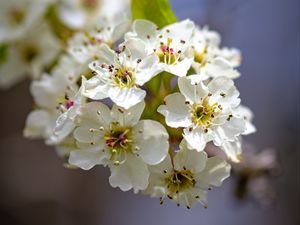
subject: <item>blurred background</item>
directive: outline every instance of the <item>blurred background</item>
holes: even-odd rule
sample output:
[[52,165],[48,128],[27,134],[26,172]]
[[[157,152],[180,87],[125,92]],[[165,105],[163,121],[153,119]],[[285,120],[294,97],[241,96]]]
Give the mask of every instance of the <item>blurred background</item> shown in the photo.
[[99,166],[89,171],[64,169],[60,158],[56,154],[53,148],[45,146],[43,142],[26,140],[22,136],[22,131],[26,117],[32,106],[32,100],[29,93],[29,81],[25,81],[7,91],[0,91],[1,110],[0,118],[0,225],[100,225],[104,224],[125,225],[183,225],[253,225],[295,225],[299,222],[299,0],[171,0],[172,7],[179,19],[190,18],[200,25],[208,24],[210,28],[219,31],[223,38],[222,45],[236,47],[242,51],[243,61],[240,69],[242,76],[236,80],[236,84],[241,93],[242,103],[250,107],[255,113],[254,122],[258,130],[255,134],[245,138],[246,142],[258,151],[270,147],[276,149],[281,165],[281,175],[271,180],[271,185],[276,191],[276,196],[267,207],[249,195],[240,200],[234,197],[234,190],[237,182],[234,177],[227,179],[221,188],[216,188],[209,193],[209,208],[204,210],[199,204],[190,210],[179,208],[174,203],[167,202],[161,207],[158,199],[151,199],[147,196],[135,195],[131,192],[124,192],[110,187],[108,181],[109,171]]

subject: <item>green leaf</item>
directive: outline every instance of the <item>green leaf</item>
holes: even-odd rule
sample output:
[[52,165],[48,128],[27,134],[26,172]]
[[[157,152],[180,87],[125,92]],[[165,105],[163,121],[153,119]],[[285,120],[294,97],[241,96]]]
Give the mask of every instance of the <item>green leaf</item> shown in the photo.
[[8,46],[4,44],[0,44],[0,65],[4,63],[6,60],[7,56]]
[[132,18],[135,19],[146,19],[151,21],[157,25],[160,28],[173,23],[177,21],[176,17],[173,11],[172,10],[168,0],[131,0],[131,8]]

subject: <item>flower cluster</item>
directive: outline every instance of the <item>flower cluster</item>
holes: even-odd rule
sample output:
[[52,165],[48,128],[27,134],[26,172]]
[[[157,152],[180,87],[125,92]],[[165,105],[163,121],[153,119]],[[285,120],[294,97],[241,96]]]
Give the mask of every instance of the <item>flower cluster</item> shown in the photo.
[[[0,66],[1,72],[0,84],[9,85],[13,81],[4,79],[2,71],[16,64],[15,60],[24,56],[28,61],[26,67],[38,67],[36,79],[31,83],[30,90],[34,100],[34,109],[28,116],[24,132],[26,138],[43,138],[46,144],[55,146],[58,154],[65,159],[67,167],[88,170],[97,165],[107,166],[111,173],[109,180],[112,187],[118,187],[123,191],[132,190],[136,193],[140,192],[159,198],[162,204],[166,197],[190,209],[197,201],[207,208],[207,191],[213,186],[219,186],[230,174],[230,164],[227,160],[208,154],[206,149],[209,145],[213,145],[224,151],[230,161],[236,162],[240,161],[242,135],[253,133],[255,129],[251,122],[252,114],[250,110],[240,104],[239,93],[232,80],[240,76],[237,70],[241,60],[240,53],[237,49],[220,47],[220,35],[206,27],[200,28],[189,20],[180,21],[160,29],[152,22],[145,20],[131,21],[128,17],[101,14],[98,0],[85,0],[71,1],[63,0],[53,6],[48,15],[55,9],[56,15],[62,21],[61,25],[68,27],[71,33],[71,38],[60,38],[61,46],[45,31],[39,31],[39,36],[31,33],[36,39],[30,39],[34,48],[25,52],[19,49],[27,38],[18,38],[22,32],[17,29],[28,29],[23,23],[30,27],[30,23],[37,22],[36,18],[29,19],[37,10],[30,9],[27,16],[11,10],[12,19],[17,20],[13,37],[5,37],[5,30],[0,30],[0,41],[11,40],[4,47],[9,46],[8,60]],[[27,0],[35,6],[40,4],[33,0]],[[51,0],[43,0],[44,5],[51,4]],[[14,64],[10,64],[10,57],[14,57]],[[103,8],[115,1],[109,1]],[[86,21],[92,26],[85,27]],[[25,48],[31,46],[26,41]],[[8,6],[15,1],[7,2]],[[20,57],[13,54],[24,54]],[[75,14],[77,19],[72,19]],[[37,49],[38,44],[42,49]]]

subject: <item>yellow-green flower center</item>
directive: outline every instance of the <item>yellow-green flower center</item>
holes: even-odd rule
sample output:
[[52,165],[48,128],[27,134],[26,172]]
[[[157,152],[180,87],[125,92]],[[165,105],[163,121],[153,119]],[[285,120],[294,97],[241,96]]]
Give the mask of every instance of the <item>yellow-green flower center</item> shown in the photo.
[[35,46],[31,45],[25,45],[27,46],[22,46],[21,49],[21,55],[24,61],[28,63],[32,62],[38,55],[39,54],[38,50]]
[[121,88],[130,88],[134,86],[135,84],[135,75],[134,77],[135,71],[131,68],[126,68],[125,66],[121,66],[121,67],[115,69],[114,72],[113,77],[114,75],[114,80],[115,84]]
[[204,98],[200,104],[194,104],[192,107],[192,120],[194,124],[194,125],[203,127],[208,128],[212,125],[212,122],[214,118],[216,113],[219,106],[217,103],[210,105],[207,97],[205,98]]
[[201,66],[202,67],[206,65],[207,61],[206,55],[207,53],[207,47],[206,47],[201,51],[200,52],[195,50],[194,51],[194,58],[195,62],[199,63]]
[[125,127],[120,126],[118,123],[114,122],[111,124],[111,128],[109,132],[108,132],[104,135],[104,139],[106,144],[110,150],[112,155],[111,158],[114,162],[115,164],[119,164],[123,162],[122,161],[126,160],[126,154],[131,153],[132,153],[132,133],[131,128]]
[[168,38],[167,41],[167,43],[162,42],[161,41],[160,46],[157,51],[157,54],[161,63],[163,63],[171,65],[175,63],[179,60],[181,51],[176,52],[171,46],[172,40],[173,39]]
[[24,10],[23,10],[19,8],[12,8],[9,12],[9,17],[12,24],[13,25],[18,25],[22,23],[25,18],[25,14]]
[[95,10],[99,3],[99,0],[81,0],[81,3],[82,7],[88,10]]
[[195,186],[196,181],[194,180],[192,172],[189,170],[185,169],[180,171],[174,170],[168,177],[167,176],[165,180],[169,193],[169,195],[178,194],[176,193],[182,192]]

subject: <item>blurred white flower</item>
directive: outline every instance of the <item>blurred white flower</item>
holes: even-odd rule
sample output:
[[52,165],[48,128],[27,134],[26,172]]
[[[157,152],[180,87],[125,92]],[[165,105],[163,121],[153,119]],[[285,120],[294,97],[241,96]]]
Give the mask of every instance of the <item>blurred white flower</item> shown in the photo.
[[41,23],[42,19],[47,8],[51,0],[11,0],[7,1],[1,1],[0,6],[0,43],[5,43],[14,41],[19,40],[23,37],[28,35],[28,31]]
[[225,179],[230,176],[230,165],[220,158],[216,157],[207,158],[207,155],[204,151],[200,152],[194,150],[190,151],[187,147],[184,139],[180,145],[180,149],[172,160],[169,156],[161,163],[157,165],[148,167],[150,168],[149,186],[144,192],[154,197],[160,197],[161,205],[166,197],[176,202],[178,206],[182,205],[190,209],[196,202],[200,202],[205,207],[207,207],[206,190],[211,188],[211,186],[220,186]]
[[77,84],[71,84],[67,78],[63,76],[51,76],[47,74],[44,74],[41,79],[42,80],[33,81],[30,87],[30,90],[33,97],[36,109],[31,112],[28,116],[26,121],[26,125],[24,131],[24,136],[30,138],[44,138],[49,145],[51,142],[50,140],[53,134],[53,131],[55,127],[57,118],[63,113],[74,105],[73,99],[78,89]]
[[219,46],[221,39],[217,32],[208,30],[205,26],[203,29],[196,27],[193,34],[187,54],[191,57],[191,55],[194,59],[192,66],[197,74],[199,74],[205,79],[223,76],[233,79],[239,77],[239,72],[235,69],[239,64],[240,58],[239,51],[235,49],[230,49],[226,48],[221,50]]
[[[234,141],[225,141],[220,147],[226,154],[229,159],[233,162],[237,163],[240,162],[241,158],[242,150],[242,136],[237,136]],[[242,135],[248,135],[253,133],[257,131],[255,127],[252,123],[253,115],[252,111],[249,108],[242,105],[240,105],[234,110],[234,115],[237,117],[243,118],[245,122],[245,129]]]
[[2,62],[0,62],[0,88],[8,88],[25,78],[27,76],[37,79],[42,75],[43,71],[48,65],[52,63],[60,51],[62,46],[60,42],[52,33],[50,29],[47,24],[42,24],[29,31],[26,32],[25,36],[18,40],[10,43],[4,43],[3,48],[2,46],[4,52],[2,53],[4,58]]
[[125,192],[133,188],[135,192],[145,189],[148,184],[149,171],[147,165],[154,165],[159,163],[166,157],[168,150],[168,134],[165,129],[160,123],[150,120],[139,120],[145,106],[144,101],[126,110],[114,105],[111,111],[106,105],[99,102],[94,102],[83,105],[80,109],[79,124],[74,132],[74,136],[77,141],[77,145],[80,149],[70,153],[69,163],[87,170],[96,165],[108,165],[111,171],[111,175],[109,179],[110,183],[113,187],[118,187]]
[[106,45],[101,45],[99,52],[99,59],[90,64],[90,68],[98,74],[86,82],[84,95],[94,100],[103,99],[109,97],[114,103],[127,109],[142,101],[146,95],[146,91],[140,88],[140,86],[147,82],[161,71],[157,66],[159,60],[153,55],[148,56],[145,50],[145,46],[143,42],[134,38],[123,43],[120,51],[114,52]]
[[162,70],[181,77],[186,75],[193,61],[193,56],[187,57],[185,54],[188,48],[191,37],[195,26],[193,22],[189,20],[184,20],[170,25],[165,27],[160,31],[155,24],[149,21],[145,20],[134,20],[132,31],[125,34],[125,39],[131,39],[133,38],[142,40],[145,43],[145,47],[148,55],[155,55],[158,59],[159,63],[158,65]]
[[184,127],[184,137],[187,141],[190,148],[196,149],[198,151],[202,151],[205,147],[207,142],[213,141],[216,146],[221,146],[224,142],[231,141],[235,141],[237,137],[245,131],[245,119],[235,115],[234,111],[240,102],[239,93],[236,89],[232,80],[224,77],[216,78],[209,82],[207,86],[201,81],[201,75],[191,75],[191,76],[179,78],[178,82],[180,91],[182,93],[175,93],[170,95],[165,98],[165,105],[159,106],[158,111],[165,116],[167,125],[175,128]]
[[100,20],[104,17],[111,18],[111,16],[123,13],[129,11],[129,0],[121,0],[123,1],[115,0],[60,0],[57,5],[58,9],[58,14],[64,24],[73,29],[82,29],[88,27],[93,27]]
[[128,31],[131,24],[131,20],[124,16],[120,15],[116,15],[110,19],[104,17],[100,19],[94,27],[90,29],[85,29],[85,31],[79,32],[74,35],[71,39],[68,44],[68,52],[75,57],[78,61],[82,63],[86,62],[90,62],[94,60],[99,57],[99,48],[102,44],[106,44],[111,47],[115,46],[116,42],[123,38],[124,33]]

